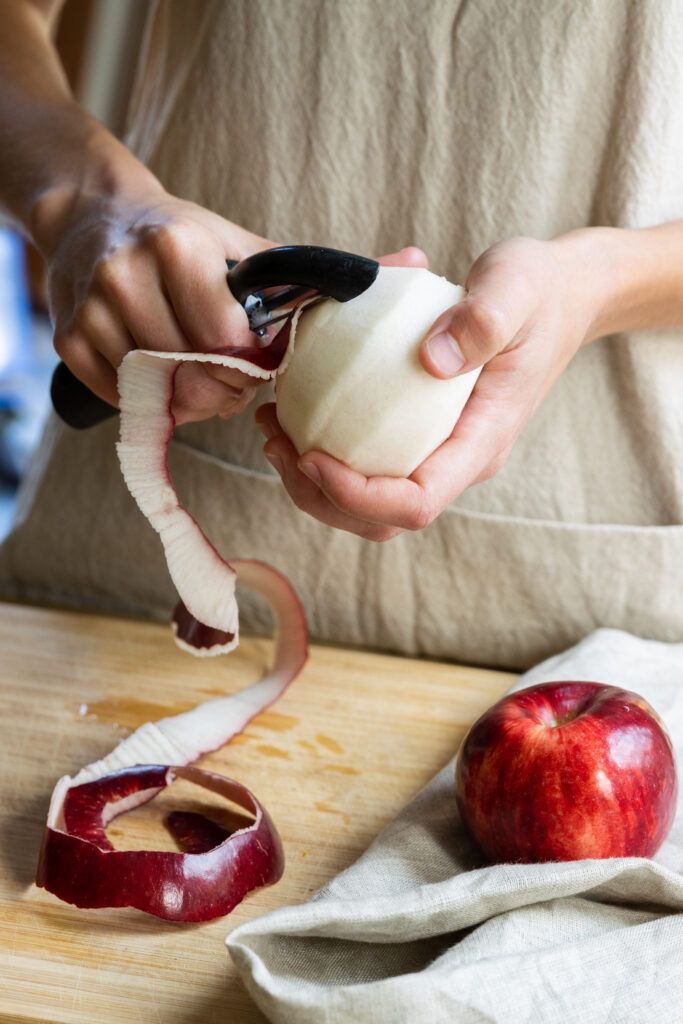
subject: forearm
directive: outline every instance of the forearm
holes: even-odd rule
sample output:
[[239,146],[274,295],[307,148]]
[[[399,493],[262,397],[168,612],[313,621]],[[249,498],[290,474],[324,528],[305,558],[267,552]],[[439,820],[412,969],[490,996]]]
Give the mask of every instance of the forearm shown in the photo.
[[585,341],[623,331],[683,326],[683,219],[650,228],[634,230],[607,228],[590,228],[572,232],[555,241],[565,254],[571,253],[571,260],[582,280],[582,288],[591,309],[590,326]]
[[61,5],[48,2],[32,3],[27,0],[3,0],[3,31],[0,37],[0,204],[20,224],[44,254],[48,254],[57,242],[61,220],[78,196],[113,193],[128,181],[155,180],[121,143],[75,102],[50,37],[50,14]]

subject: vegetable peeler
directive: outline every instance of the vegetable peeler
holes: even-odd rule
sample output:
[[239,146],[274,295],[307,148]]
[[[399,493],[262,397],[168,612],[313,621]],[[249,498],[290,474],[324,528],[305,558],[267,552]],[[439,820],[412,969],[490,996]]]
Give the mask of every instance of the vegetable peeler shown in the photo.
[[[306,296],[318,302],[330,297],[343,303],[361,294],[375,281],[380,265],[374,260],[351,253],[319,246],[293,245],[274,248],[254,254],[241,261],[228,261],[227,283],[232,294],[245,310],[251,331],[261,340],[265,335],[267,327],[291,316],[291,305]],[[62,420],[73,428],[84,429],[95,425],[117,414],[118,409],[93,394],[61,361],[54,371],[51,386],[51,396],[53,407]]]

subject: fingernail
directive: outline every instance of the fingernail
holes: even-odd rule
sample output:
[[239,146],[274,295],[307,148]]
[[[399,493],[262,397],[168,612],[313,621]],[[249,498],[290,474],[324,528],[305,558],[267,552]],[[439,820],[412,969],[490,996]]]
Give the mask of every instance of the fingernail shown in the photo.
[[320,487],[322,483],[322,477],[316,465],[311,462],[301,462],[298,467],[316,486]]
[[440,373],[447,377],[455,375],[465,363],[464,357],[454,337],[448,331],[441,331],[427,340],[426,347],[430,358]]
[[283,476],[284,472],[284,464],[281,458],[277,455],[268,453],[264,453],[267,459],[280,476]]

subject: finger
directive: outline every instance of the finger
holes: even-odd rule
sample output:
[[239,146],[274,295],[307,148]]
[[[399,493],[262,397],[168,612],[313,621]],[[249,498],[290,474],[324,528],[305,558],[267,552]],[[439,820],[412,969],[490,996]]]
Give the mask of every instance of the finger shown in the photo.
[[[167,297],[160,270],[148,250],[121,250],[112,258],[99,264],[96,275],[98,288],[106,295],[106,303],[119,311],[128,334],[138,348],[176,352],[191,351],[193,346],[183,330]],[[200,404],[195,411],[205,416],[227,412],[226,403],[232,399],[235,412],[235,399],[242,393],[242,405],[253,395],[254,378],[231,368],[209,365],[195,367],[192,371],[184,370],[176,382],[180,387],[173,404],[178,423],[187,421],[192,395]],[[103,335],[97,347],[115,367],[127,352],[121,342],[117,346]],[[90,316],[100,304],[95,295],[84,304],[82,316]],[[228,388],[209,388],[207,380],[216,379]]]
[[173,223],[167,226],[154,237],[163,283],[181,329],[193,349],[205,352],[228,347],[252,347],[254,341],[244,309],[232,295],[227,284],[225,260],[227,255],[219,238],[212,236],[198,234],[191,226]]
[[[239,356],[240,348],[246,351],[255,349],[255,335],[251,332],[244,308],[233,297],[227,283],[224,251],[215,250],[210,259],[207,254],[193,248],[195,240],[184,242],[182,234],[165,245],[162,272],[170,303],[183,333],[193,350],[205,352],[229,350],[231,355]],[[207,365],[201,368],[206,376],[214,378],[229,387],[242,389],[249,395],[253,394],[254,377],[233,368]],[[195,252],[196,257],[189,267],[178,257],[187,258]]]
[[[340,516],[348,522],[394,527],[399,530],[416,530],[427,524],[421,518],[424,499],[421,489],[411,480],[383,477],[366,477],[323,452],[309,452],[295,459],[296,468],[308,481],[308,488],[300,482],[298,493],[313,496],[310,485],[327,499],[327,504],[316,503],[316,510],[332,505],[335,510],[335,522],[329,510],[325,521],[334,526]],[[285,460],[287,453],[285,445],[290,445],[296,456],[295,448],[283,434],[276,417],[275,404],[259,407],[255,421],[266,437],[277,439],[278,445],[268,443],[264,450]],[[315,514],[312,499],[305,510]],[[294,473],[290,471],[288,480],[292,484]]]
[[[166,289],[158,266],[147,251],[138,250],[121,259],[118,267],[109,267],[106,278],[110,296],[118,301],[128,330],[137,347],[161,351],[184,352],[193,351],[192,346],[166,296]],[[186,363],[179,366],[174,378],[174,389],[171,411],[178,425],[203,419],[216,415],[229,416],[241,410],[255,394],[254,378],[224,367]]]
[[356,520],[391,526],[405,530],[419,530],[434,517],[428,513],[425,494],[413,480],[385,477],[365,477],[325,453],[313,451],[305,454],[298,461],[299,470],[317,484],[322,492],[340,512]]
[[280,438],[276,441],[269,441],[264,449],[264,453],[281,477],[286,490],[296,507],[324,524],[337,529],[352,533],[364,539],[379,542],[387,541],[398,535],[403,530],[383,524],[374,524],[346,514],[331,503],[324,493],[298,470],[296,462],[296,452],[287,451],[284,439]]
[[54,347],[59,356],[77,378],[81,381],[96,395],[112,405],[118,407],[119,401],[116,372],[106,358],[94,349],[88,340],[77,331],[74,331],[55,336]]
[[254,420],[255,424],[267,440],[275,436],[284,435],[284,432],[281,427],[277,418],[276,405],[273,401],[257,407],[254,416]]
[[352,533],[365,539],[381,542],[391,539],[399,534],[402,530],[382,524],[373,524],[347,515],[332,504],[316,484],[303,475],[297,468],[298,455],[293,445],[281,430],[277,421],[274,403],[258,408],[255,419],[257,424],[268,440],[264,448],[264,454],[279,474],[290,497],[297,507],[326,525]]
[[[298,461],[301,471],[316,478],[322,491],[336,507],[350,516],[414,531],[425,528],[463,491],[472,484],[491,475],[505,455],[533,410],[525,398],[520,398],[522,382],[518,373],[505,366],[484,370],[451,436],[407,479],[384,477],[364,477],[324,453],[308,452]],[[506,354],[498,359],[508,362],[510,357]]]
[[535,302],[518,274],[508,263],[486,255],[474,265],[467,281],[468,292],[465,298],[440,316],[420,344],[419,358],[424,368],[436,378],[447,379],[481,366],[513,343],[517,334],[533,310]]
[[77,311],[68,329],[63,331],[58,323],[55,331],[54,344],[55,350],[69,368],[92,392],[111,404],[118,406],[119,400],[116,370],[124,356],[136,345],[118,315],[112,310],[102,296],[91,294]]
[[531,373],[525,371],[523,366],[513,366],[514,353],[503,353],[491,361],[484,369],[451,435],[411,476],[437,507],[444,508],[471,485],[489,478],[502,467],[516,439],[540,401]]
[[220,216],[209,212],[205,208],[196,207],[197,213],[202,219],[209,218],[211,228],[222,240],[226,257],[240,261],[256,253],[275,247],[277,243],[262,236],[256,235],[235,223],[227,220]]
[[99,301],[104,301],[110,312],[120,318],[138,348],[166,351],[185,351],[191,348],[188,340],[184,335],[166,295],[160,271],[152,256],[147,250],[127,246],[119,249],[111,256],[98,262],[94,274],[94,288],[78,315],[88,315],[88,311],[96,307]]
[[135,345],[135,341],[127,329],[119,313],[114,310],[102,295],[91,293],[75,314],[73,322],[73,332],[97,352],[116,370],[124,357]]
[[227,418],[241,411],[253,397],[256,391],[255,387],[239,388],[220,382],[207,373],[202,366],[194,363],[183,363],[177,369],[174,380],[174,390],[171,411],[177,425],[204,419],[217,415]]
[[384,266],[393,266],[412,267],[428,269],[428,259],[424,251],[419,248],[414,246],[410,246],[393,253],[378,258],[377,262]]

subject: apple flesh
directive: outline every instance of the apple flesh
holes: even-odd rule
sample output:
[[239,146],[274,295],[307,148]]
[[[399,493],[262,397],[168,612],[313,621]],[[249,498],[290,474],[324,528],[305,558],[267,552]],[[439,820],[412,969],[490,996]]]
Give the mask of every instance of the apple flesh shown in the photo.
[[467,734],[457,760],[455,784],[457,802],[464,822],[490,862],[535,862],[632,856],[653,857],[671,828],[676,807],[678,785],[672,743],[658,715],[638,694],[599,683],[565,681],[541,684],[508,695],[485,712]]
[[277,414],[281,425],[300,455],[313,449],[327,452],[364,475],[407,476],[450,435],[478,378],[479,368],[447,381],[433,377],[421,366],[418,356],[420,342],[439,315],[465,297],[464,289],[422,268],[381,267],[373,284],[357,298],[342,303],[331,299],[304,311],[293,323],[291,348],[276,379]]

